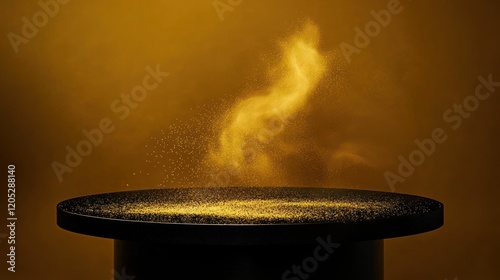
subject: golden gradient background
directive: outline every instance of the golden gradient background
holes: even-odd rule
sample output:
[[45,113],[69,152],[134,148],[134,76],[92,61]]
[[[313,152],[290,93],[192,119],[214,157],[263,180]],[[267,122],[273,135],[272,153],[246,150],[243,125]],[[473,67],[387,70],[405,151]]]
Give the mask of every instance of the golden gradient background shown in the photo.
[[[112,241],[70,233],[56,227],[55,206],[59,201],[72,197],[103,192],[150,187],[154,180],[137,181],[131,174],[142,168],[145,142],[172,124],[191,121],[200,107],[215,106],[223,99],[230,103],[244,95],[246,89],[257,87],[268,66],[268,59],[276,53],[276,41],[289,35],[308,18],[318,25],[321,35],[321,50],[328,53],[338,49],[341,42],[353,43],[355,25],[362,27],[373,18],[369,12],[386,8],[388,0],[364,1],[250,1],[245,0],[221,22],[210,0],[172,1],[69,1],[16,55],[6,37],[9,32],[20,33],[22,16],[31,17],[39,8],[37,1],[2,1],[0,5],[1,62],[2,168],[17,164],[17,274],[6,273],[6,241],[0,243],[2,266],[0,273],[2,279],[112,279]],[[399,154],[406,156],[415,148],[414,139],[428,138],[435,127],[443,127],[449,138],[403,183],[396,186],[398,192],[427,196],[442,201],[446,207],[446,226],[434,232],[386,241],[386,279],[500,279],[499,207],[500,179],[499,90],[486,100],[458,130],[452,131],[442,118],[442,113],[474,92],[479,75],[493,74],[494,80],[500,80],[500,28],[499,5],[492,1],[401,1],[404,8],[359,55],[355,53],[351,66],[342,61],[332,65],[329,78],[325,80],[303,114],[296,120],[302,129],[295,134],[298,150],[284,160],[289,169],[288,184],[305,185],[341,186],[390,191],[383,175],[386,170],[396,171]],[[96,128],[103,116],[112,118],[117,128],[60,184],[51,167],[52,160],[64,161],[66,144],[74,147],[83,137],[80,130]],[[171,74],[125,120],[119,121],[109,108],[111,102],[141,82],[147,65],[157,65]],[[5,216],[6,191],[2,191],[1,213]]]

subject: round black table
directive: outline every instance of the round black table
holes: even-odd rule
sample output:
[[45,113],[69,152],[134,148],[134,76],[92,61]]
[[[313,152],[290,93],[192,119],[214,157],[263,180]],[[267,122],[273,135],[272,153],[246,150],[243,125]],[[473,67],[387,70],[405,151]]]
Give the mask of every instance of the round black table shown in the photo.
[[115,270],[136,277],[133,279],[168,279],[176,275],[182,275],[182,279],[254,279],[258,280],[275,279],[351,279],[383,279],[383,239],[417,234],[437,229],[443,225],[443,204],[432,199],[402,194],[372,191],[323,188],[273,187],[223,187],[217,188],[174,188],[130,191],[92,195],[70,199],[57,204],[57,222],[60,227],[73,232],[115,240]]

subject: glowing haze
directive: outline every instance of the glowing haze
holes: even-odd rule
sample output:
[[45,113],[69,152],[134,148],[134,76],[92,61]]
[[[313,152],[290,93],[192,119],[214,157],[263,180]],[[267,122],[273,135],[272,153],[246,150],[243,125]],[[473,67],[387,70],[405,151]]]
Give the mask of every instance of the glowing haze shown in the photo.
[[214,167],[227,167],[240,171],[244,169],[256,175],[266,175],[273,171],[273,162],[270,153],[266,146],[285,130],[290,119],[303,108],[326,71],[326,57],[318,51],[319,37],[319,30],[313,23],[308,22],[296,33],[281,43],[282,56],[280,61],[270,70],[271,83],[267,88],[254,92],[247,98],[240,101],[225,114],[219,124],[220,133],[217,140],[217,144],[211,147],[207,160],[208,164]]

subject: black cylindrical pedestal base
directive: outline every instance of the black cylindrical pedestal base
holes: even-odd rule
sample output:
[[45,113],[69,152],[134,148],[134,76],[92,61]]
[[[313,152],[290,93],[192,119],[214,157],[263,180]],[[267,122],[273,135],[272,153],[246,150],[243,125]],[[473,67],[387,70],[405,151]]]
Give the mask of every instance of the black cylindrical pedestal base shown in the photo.
[[442,227],[444,220],[444,208],[440,202],[422,197],[392,193],[356,190],[316,188],[268,187],[224,187],[220,188],[178,188],[132,191],[86,196],[63,201],[57,205],[57,222],[60,227],[77,233],[115,239],[115,279],[124,280],[192,279],[243,280],[320,280],[324,279],[357,280],[383,280],[383,239],[418,234]]
[[185,280],[197,279],[244,280],[265,280],[269,279],[298,280],[304,279],[315,280],[333,279],[348,280],[383,280],[383,240],[354,242],[338,244],[329,242],[328,238],[318,237],[315,244],[305,245],[292,244],[288,245],[231,246],[197,245],[175,245],[115,240],[115,271],[122,273],[126,271],[126,275],[135,276],[134,280],[171,279],[180,277]]

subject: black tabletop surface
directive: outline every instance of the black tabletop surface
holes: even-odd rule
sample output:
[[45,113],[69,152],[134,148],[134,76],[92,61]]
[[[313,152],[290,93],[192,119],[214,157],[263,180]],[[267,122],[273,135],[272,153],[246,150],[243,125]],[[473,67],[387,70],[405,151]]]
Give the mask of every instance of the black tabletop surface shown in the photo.
[[422,197],[402,194],[372,191],[324,188],[271,187],[226,187],[222,188],[171,188],[120,192],[92,195],[70,199],[57,204],[57,222],[60,227],[73,232],[94,236],[124,240],[178,244],[233,245],[250,245],[254,244],[269,245],[277,244],[314,243],[317,237],[326,237],[337,242],[382,239],[416,234],[437,229],[443,225],[443,206],[440,202]]

